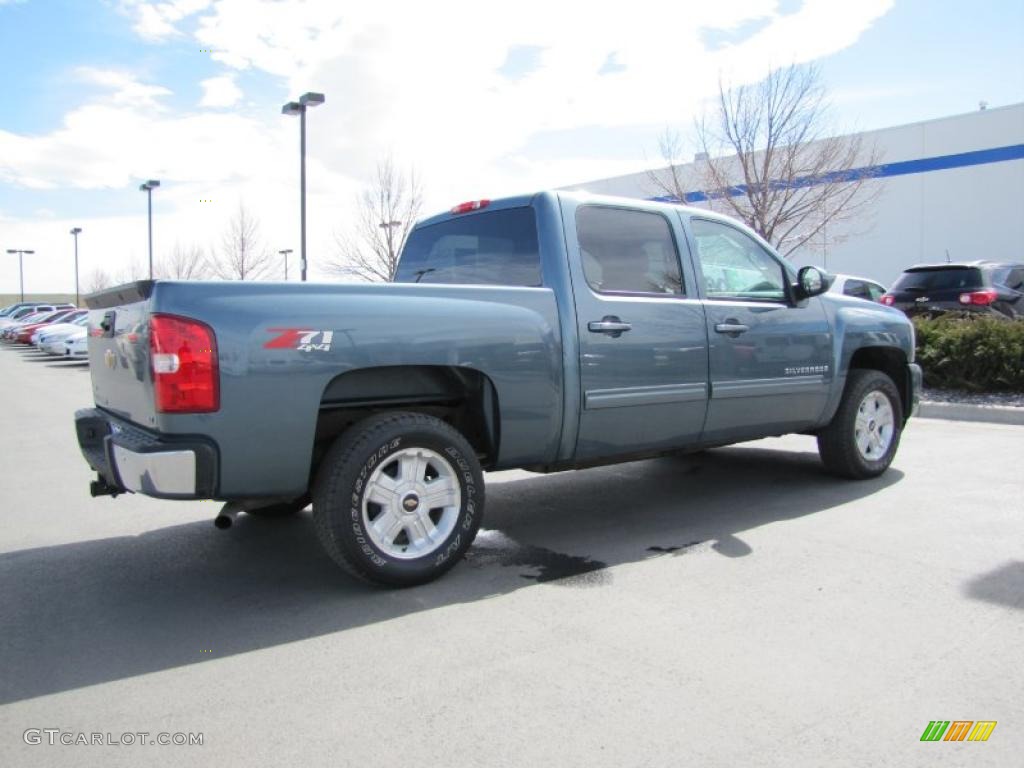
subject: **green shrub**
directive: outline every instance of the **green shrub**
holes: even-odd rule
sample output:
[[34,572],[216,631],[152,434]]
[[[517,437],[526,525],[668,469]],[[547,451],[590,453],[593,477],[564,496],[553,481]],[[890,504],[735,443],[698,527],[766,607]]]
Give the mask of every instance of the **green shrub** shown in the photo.
[[1006,320],[984,316],[960,315],[942,315],[935,317],[918,316],[913,319],[916,331],[917,361],[923,369],[925,386],[935,388],[951,388],[982,392],[1024,392],[1024,320]]

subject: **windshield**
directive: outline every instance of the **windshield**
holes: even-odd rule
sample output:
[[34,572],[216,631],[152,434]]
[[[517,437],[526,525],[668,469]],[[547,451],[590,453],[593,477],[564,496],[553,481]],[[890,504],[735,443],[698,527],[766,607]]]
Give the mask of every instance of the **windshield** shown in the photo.
[[483,284],[521,286],[541,286],[541,275],[535,216],[532,208],[524,207],[464,216],[414,230],[405,246],[394,282],[403,283]]
[[951,267],[909,271],[904,273],[892,287],[892,292],[901,291],[959,290],[980,288],[984,286],[980,269],[967,267]]

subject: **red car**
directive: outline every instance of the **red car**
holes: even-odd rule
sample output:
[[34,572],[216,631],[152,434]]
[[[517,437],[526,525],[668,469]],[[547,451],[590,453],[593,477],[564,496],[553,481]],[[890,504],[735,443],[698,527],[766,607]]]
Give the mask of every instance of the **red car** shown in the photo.
[[62,322],[73,314],[82,311],[72,308],[57,311],[45,316],[38,321],[27,325],[20,326],[14,336],[15,343],[29,344],[33,333],[39,328],[43,326],[58,322]]

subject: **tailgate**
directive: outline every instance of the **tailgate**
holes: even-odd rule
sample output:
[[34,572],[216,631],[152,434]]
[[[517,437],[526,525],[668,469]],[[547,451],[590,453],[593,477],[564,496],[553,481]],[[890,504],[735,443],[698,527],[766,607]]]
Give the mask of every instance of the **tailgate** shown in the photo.
[[88,334],[88,357],[95,404],[127,420],[143,426],[155,426],[156,420],[150,364],[148,319],[154,282],[141,281],[112,288],[86,296],[85,301],[89,309]]

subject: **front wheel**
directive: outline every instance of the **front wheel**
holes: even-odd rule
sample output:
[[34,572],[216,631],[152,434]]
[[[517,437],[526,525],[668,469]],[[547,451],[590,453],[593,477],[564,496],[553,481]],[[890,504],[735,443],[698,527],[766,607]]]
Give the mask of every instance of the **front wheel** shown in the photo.
[[442,575],[461,558],[477,534],[484,506],[484,487],[481,467],[471,447],[459,433],[440,419],[410,411],[375,415],[355,425],[338,438],[325,457],[318,472],[313,493],[313,513],[319,540],[333,560],[349,573],[364,580],[390,586],[409,586],[425,583]]
[[878,370],[854,369],[849,373],[841,403],[831,423],[817,434],[819,452],[826,469],[834,474],[853,479],[860,479],[878,476],[888,468],[894,457],[899,443],[903,423],[901,402],[897,388],[890,377]]

